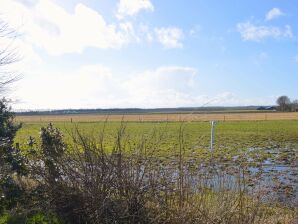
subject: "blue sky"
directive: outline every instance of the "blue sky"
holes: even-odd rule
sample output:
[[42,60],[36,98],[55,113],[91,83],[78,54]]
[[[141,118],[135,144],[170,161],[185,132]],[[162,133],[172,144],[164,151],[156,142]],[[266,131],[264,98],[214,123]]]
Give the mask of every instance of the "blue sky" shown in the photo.
[[10,94],[19,102],[13,106],[17,109],[36,109],[138,107],[146,108],[159,107],[178,107],[199,106],[211,100],[210,106],[256,105],[273,104],[278,96],[285,94],[292,98],[298,98],[297,84],[298,80],[298,53],[297,40],[298,2],[287,0],[263,0],[247,1],[225,0],[220,1],[208,0],[171,1],[167,0],[88,0],[84,1],[70,0],[0,0],[0,12],[3,18],[21,34],[14,44],[23,59],[12,67],[8,68],[23,73],[23,79],[15,84],[14,91]]

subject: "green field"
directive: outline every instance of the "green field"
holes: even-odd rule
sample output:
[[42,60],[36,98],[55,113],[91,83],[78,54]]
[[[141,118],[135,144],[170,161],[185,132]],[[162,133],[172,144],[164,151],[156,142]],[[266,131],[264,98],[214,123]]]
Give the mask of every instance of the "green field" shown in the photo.
[[[285,160],[285,156],[288,162],[294,162],[298,152],[297,148],[298,144],[298,121],[235,121],[233,122],[219,122],[216,127],[215,134],[215,154],[226,159],[242,153],[258,153],[264,157],[274,157],[278,160]],[[182,127],[184,131],[184,146],[186,154],[200,157],[209,153],[210,137],[210,122],[188,122],[184,123],[178,122],[128,122],[123,124],[126,128],[125,132],[125,136],[128,147],[133,149],[138,143],[144,140],[157,139],[156,135],[160,137],[157,152],[163,155],[172,154],[179,148],[179,138],[180,128]],[[71,133],[77,126],[81,132],[92,136],[96,139],[103,130],[104,122],[87,122],[85,123],[54,123],[55,126],[61,129],[64,134],[65,142],[71,143]],[[39,129],[48,123],[24,123],[17,135],[16,142],[20,142],[21,148],[26,148],[27,141],[29,136],[35,137],[38,143]],[[117,132],[122,123],[119,122],[109,122],[105,124],[104,141],[106,148],[111,148],[114,146]],[[271,153],[273,149],[275,153]]]
[[[175,177],[177,173],[184,169],[188,171],[185,180],[189,181],[187,186],[192,186],[192,178],[205,177],[207,189],[218,188],[217,178],[223,178],[225,185],[228,189],[234,189],[233,186],[237,186],[238,181],[242,181],[241,186],[245,187],[248,195],[252,195],[256,193],[262,197],[261,201],[273,203],[292,208],[296,208],[298,204],[298,126],[298,121],[283,120],[279,121],[227,121],[217,123],[215,131],[215,144],[214,151],[210,152],[210,122],[121,122],[116,121],[106,122],[81,122],[77,123],[63,122],[56,122],[52,123],[64,133],[64,140],[69,146],[68,150],[88,148],[79,141],[75,143],[72,136],[77,128],[88,140],[84,142],[90,145],[93,151],[94,144],[97,139],[98,146],[104,146],[104,150],[111,151],[118,143],[120,130],[125,129],[121,136],[121,150],[127,150],[126,157],[141,158],[145,160],[134,160],[142,164],[153,164],[150,169],[163,170],[173,172],[170,176]],[[18,132],[15,141],[25,153],[30,152],[28,158],[34,158],[36,151],[29,147],[27,143],[30,135],[36,139],[36,144],[33,148],[38,150],[40,142],[39,134],[41,127],[46,127],[49,123],[37,122],[26,122]],[[69,151],[72,156],[79,151]],[[171,183],[181,183],[174,178]],[[116,155],[107,153],[106,155]]]

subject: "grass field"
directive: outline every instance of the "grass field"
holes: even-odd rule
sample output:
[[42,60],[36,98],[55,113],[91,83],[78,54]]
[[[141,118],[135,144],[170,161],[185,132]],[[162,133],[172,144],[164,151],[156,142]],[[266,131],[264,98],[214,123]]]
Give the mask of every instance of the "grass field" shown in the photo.
[[[126,122],[113,121],[107,122],[53,122],[54,126],[60,128],[64,134],[64,139],[68,144],[72,144],[71,132],[76,128],[89,137],[93,136],[98,138],[105,126],[104,141],[105,149],[112,149],[117,141],[117,133],[123,124],[126,128],[125,134],[121,143],[124,149],[137,149],[139,144],[144,144],[146,149],[157,149],[156,153],[152,158],[156,165],[153,169],[161,169],[170,166],[169,170],[173,170],[172,176],[167,173],[168,177],[174,178],[168,186],[174,183],[180,183],[175,177],[179,176],[176,170],[179,165],[179,154],[181,138],[181,128],[184,132],[183,155],[184,167],[190,167],[184,181],[190,181],[184,186],[190,186],[193,177],[196,181],[197,175],[201,178],[209,175],[214,168],[219,169],[224,173],[223,179],[228,187],[235,190],[235,183],[239,174],[240,166],[245,178],[243,177],[248,195],[260,195],[260,202],[269,202],[278,206],[269,207],[271,214],[276,214],[278,208],[282,208],[280,217],[287,217],[288,213],[295,217],[295,209],[298,205],[298,170],[297,165],[298,153],[297,149],[298,143],[298,120],[278,120],[274,121],[219,121],[216,127],[215,139],[215,149],[213,153],[209,150],[210,132],[210,123],[202,121],[190,122],[136,122],[132,121]],[[17,134],[16,141],[21,143],[21,148],[26,148],[26,143],[29,136],[33,136],[38,140],[40,128],[47,126],[49,122],[25,122]],[[207,202],[202,207],[209,205],[208,210],[219,208],[221,204],[228,203],[235,204],[240,203],[238,198],[232,200],[238,193],[227,196],[213,199],[208,192],[203,198],[208,198]],[[206,179],[207,189],[218,188],[216,173],[214,179]],[[225,216],[228,209],[224,208]],[[262,206],[272,205],[264,203]],[[254,208],[258,205],[249,205]],[[281,222],[268,222],[272,223],[283,223]],[[197,210],[193,214],[198,214]]]
[[[298,141],[298,121],[290,120],[280,120],[278,121],[226,121],[218,122],[215,132],[215,148],[220,152],[229,151],[233,155],[251,148],[258,149],[277,149],[281,152],[288,150],[297,151]],[[182,124],[184,131],[184,135],[187,152],[196,153],[202,150],[208,150],[210,143],[210,123],[201,121],[199,122],[124,122],[126,127],[126,135],[129,139],[131,144],[138,142],[143,138],[151,138],[154,132],[159,133],[164,133],[159,150],[163,152],[172,151],[177,147],[177,139],[179,136],[179,130]],[[54,122],[55,126],[61,128],[65,136],[66,142],[70,142],[70,133],[77,126],[82,132],[97,137],[102,130],[105,122],[80,122],[76,123],[64,122]],[[24,122],[23,127],[18,133],[16,141],[23,145],[25,145],[29,136],[32,136],[38,139],[39,131],[42,126],[46,126],[48,122]],[[108,122],[105,129],[105,144],[109,147],[113,147],[116,134],[122,122],[115,121],[113,122]]]
[[[249,181],[257,179],[257,183],[263,182],[264,186],[270,182],[270,192],[278,192],[277,199],[283,201],[286,196],[285,202],[295,206],[298,205],[298,120],[287,120],[296,113],[281,114],[281,113],[268,114],[267,120],[244,120],[237,120],[234,113],[234,120],[219,121],[216,126],[215,131],[215,149],[212,153],[209,148],[210,146],[210,122],[204,121],[188,121],[182,122],[161,120],[145,121],[139,120],[134,122],[132,118],[136,119],[136,115],[131,115],[131,120],[124,117],[124,121],[120,122],[123,116],[117,115],[112,116],[110,121],[106,122],[100,121],[93,122],[87,117],[92,116],[98,120],[98,115],[93,115],[77,116],[82,119],[78,122],[73,118],[72,124],[69,120],[71,116],[44,116],[42,122],[38,121],[38,117],[18,117],[18,121],[23,120],[23,127],[18,131],[15,142],[19,142],[22,149],[30,149],[27,145],[28,137],[33,136],[37,141],[37,146],[40,141],[39,136],[40,128],[48,125],[48,122],[53,121],[54,126],[60,128],[64,134],[65,143],[72,144],[72,132],[77,128],[84,134],[89,137],[93,137],[98,140],[104,129],[104,139],[103,144],[105,149],[112,150],[117,141],[117,134],[121,126],[125,125],[125,133],[122,144],[125,144],[124,148],[128,150],[136,150],[140,144],[146,144],[145,148],[150,150],[154,149],[155,156],[161,161],[176,161],[179,156],[179,152],[181,145],[181,133],[183,133],[183,151],[185,158],[190,161],[193,159],[204,162],[211,160],[218,165],[226,167],[224,169],[234,175],[236,164],[241,164],[245,166],[248,173]],[[288,116],[285,120],[271,120],[273,115]],[[149,116],[167,116],[165,115],[146,115]],[[250,114],[250,116],[258,116],[258,114]]]

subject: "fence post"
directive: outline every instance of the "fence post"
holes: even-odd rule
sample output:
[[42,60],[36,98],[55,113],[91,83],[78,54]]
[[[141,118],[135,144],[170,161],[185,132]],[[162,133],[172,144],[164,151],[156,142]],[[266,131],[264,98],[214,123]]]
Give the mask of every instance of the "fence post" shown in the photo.
[[210,145],[210,149],[213,153],[214,138],[215,137],[214,134],[214,129],[217,122],[215,121],[211,121],[211,136]]

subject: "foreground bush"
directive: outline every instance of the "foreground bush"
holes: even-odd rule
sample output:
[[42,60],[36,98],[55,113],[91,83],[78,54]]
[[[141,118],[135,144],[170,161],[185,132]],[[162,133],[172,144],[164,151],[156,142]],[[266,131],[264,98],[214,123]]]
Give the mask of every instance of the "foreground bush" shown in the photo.
[[14,145],[14,138],[17,131],[21,126],[20,124],[15,124],[13,118],[14,120],[14,115],[11,110],[6,99],[0,99],[0,215],[4,213],[6,209],[7,210],[11,210],[17,208],[19,203],[25,200],[25,194],[24,190],[21,185],[19,185],[17,180],[22,177],[27,175],[26,162],[25,158],[21,154],[20,149]]

